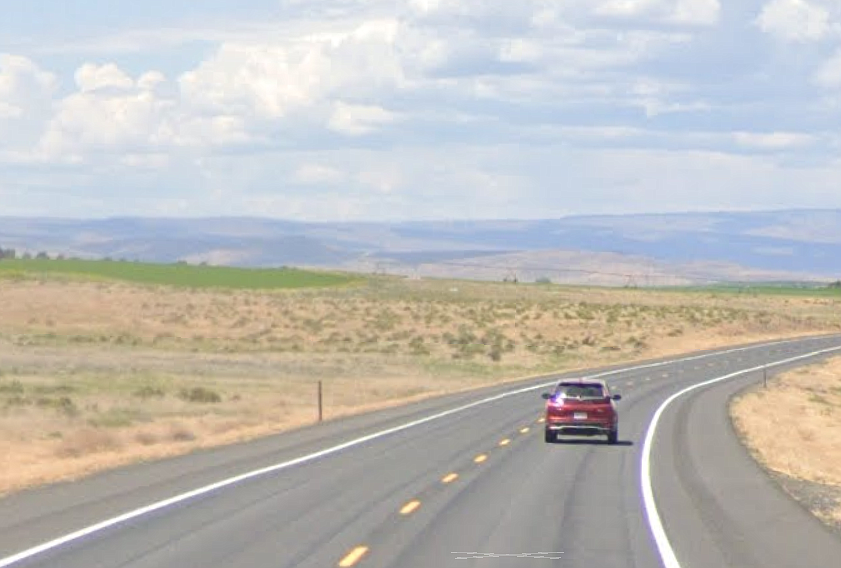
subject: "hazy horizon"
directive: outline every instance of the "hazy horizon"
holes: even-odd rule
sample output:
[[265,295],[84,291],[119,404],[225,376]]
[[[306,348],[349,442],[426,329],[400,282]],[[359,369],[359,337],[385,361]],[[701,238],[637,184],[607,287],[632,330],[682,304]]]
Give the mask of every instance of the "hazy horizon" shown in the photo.
[[536,279],[549,274],[559,274],[569,281],[584,274],[602,277],[633,274],[649,282],[655,272],[663,283],[702,277],[707,280],[804,280],[837,279],[841,245],[841,209],[602,216],[575,216],[553,219],[446,220],[378,222],[310,222],[261,217],[118,217],[99,219],[0,218],[0,246],[27,251],[45,251],[66,256],[243,266],[318,266],[370,272],[385,268],[409,275],[441,275],[501,279],[513,266]]
[[179,215],[140,215],[122,214],[98,217],[43,215],[11,215],[1,214],[0,218],[19,219],[36,219],[62,221],[101,221],[125,219],[144,219],[179,220],[248,219],[306,224],[391,224],[416,223],[461,222],[479,223],[486,222],[551,221],[578,218],[609,218],[663,216],[681,216],[731,214],[770,214],[824,212],[841,212],[841,208],[794,207],[777,209],[727,209],[684,211],[651,211],[636,213],[598,214],[572,214],[555,217],[547,217],[445,218],[387,219],[359,219],[347,221],[309,220],[261,215],[211,215],[201,216]]

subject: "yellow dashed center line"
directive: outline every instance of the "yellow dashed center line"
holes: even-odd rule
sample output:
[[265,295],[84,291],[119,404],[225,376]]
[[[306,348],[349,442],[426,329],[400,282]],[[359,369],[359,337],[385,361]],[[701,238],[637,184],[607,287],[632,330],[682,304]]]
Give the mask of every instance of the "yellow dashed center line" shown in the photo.
[[489,457],[485,454],[480,454],[474,458],[474,462],[478,464],[481,463],[485,462],[488,458]]
[[364,546],[358,546],[349,553],[339,562],[338,567],[345,568],[353,566],[369,551],[368,547]]
[[633,386],[634,384],[634,382],[630,381],[628,382],[626,382],[626,386]]
[[408,515],[414,512],[420,507],[421,503],[419,500],[412,500],[404,505],[400,510],[400,515]]
[[545,423],[545,417],[543,417],[537,420],[538,423]]
[[447,475],[441,480],[441,482],[446,484],[450,483],[454,481],[458,478],[458,474],[456,473],[451,473]]
[[529,432],[530,430],[530,428],[528,427],[522,427],[519,432],[522,434],[525,434]]
[[506,446],[511,443],[510,439],[506,438],[507,439],[504,439],[499,442],[499,446]]

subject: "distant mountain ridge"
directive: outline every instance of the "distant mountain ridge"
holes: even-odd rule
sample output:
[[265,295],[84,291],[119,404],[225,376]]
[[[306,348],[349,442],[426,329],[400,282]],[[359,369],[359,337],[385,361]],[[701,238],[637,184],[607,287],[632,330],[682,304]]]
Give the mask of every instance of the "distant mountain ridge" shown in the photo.
[[185,261],[241,266],[303,266],[401,273],[406,275],[500,279],[512,276],[526,280],[541,278],[569,282],[617,283],[640,280],[681,283],[722,280],[837,280],[841,274],[841,210],[789,210],[760,212],[728,212],[610,216],[579,216],[542,220],[518,220],[313,223],[261,218],[231,217],[184,219],[130,217],[87,220],[0,217],[0,247],[35,253],[39,251],[68,256],[168,262]]

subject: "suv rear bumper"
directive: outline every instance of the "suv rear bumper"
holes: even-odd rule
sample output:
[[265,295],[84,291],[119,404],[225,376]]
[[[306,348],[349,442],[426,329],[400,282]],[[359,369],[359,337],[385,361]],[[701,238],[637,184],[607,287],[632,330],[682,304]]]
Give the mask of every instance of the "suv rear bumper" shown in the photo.
[[555,432],[559,434],[580,435],[607,435],[614,429],[610,424],[598,423],[585,423],[577,422],[575,423],[551,423],[546,425],[546,430]]

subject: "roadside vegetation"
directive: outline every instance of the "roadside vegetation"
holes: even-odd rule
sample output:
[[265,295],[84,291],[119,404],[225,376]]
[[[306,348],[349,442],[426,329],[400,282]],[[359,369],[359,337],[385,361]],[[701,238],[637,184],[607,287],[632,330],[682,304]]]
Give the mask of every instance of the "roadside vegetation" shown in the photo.
[[826,523],[841,531],[841,358],[834,358],[826,362],[785,373],[771,381],[768,389],[756,388],[735,399],[730,407],[733,420],[745,443],[759,463],[771,471],[786,490]]
[[254,290],[198,286],[145,285],[27,270],[21,277],[0,278],[0,452],[0,492],[50,480],[71,477],[139,459],[149,459],[249,438],[314,422],[317,381],[323,381],[327,419],[423,397],[551,371],[588,367],[776,337],[841,330],[841,298],[816,296],[739,295],[723,292],[683,292],[381,278],[346,277],[345,285]]

